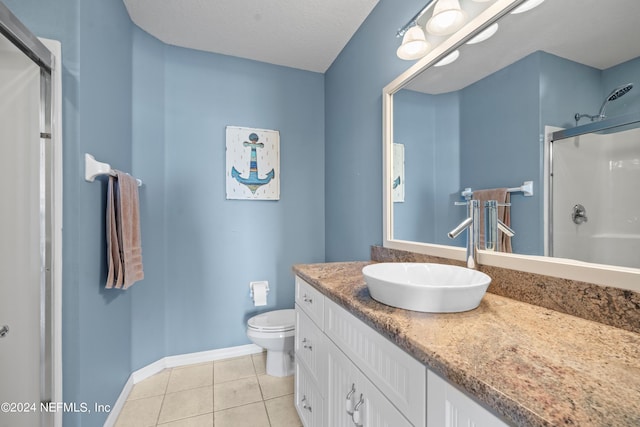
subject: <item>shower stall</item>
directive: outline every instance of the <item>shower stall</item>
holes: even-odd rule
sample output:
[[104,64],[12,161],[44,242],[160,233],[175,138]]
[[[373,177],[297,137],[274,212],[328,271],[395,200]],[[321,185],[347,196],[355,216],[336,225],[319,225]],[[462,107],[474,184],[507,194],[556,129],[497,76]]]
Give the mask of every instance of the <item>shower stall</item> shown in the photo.
[[[599,114],[590,117],[593,122],[572,128],[553,132],[550,139],[549,194],[548,255],[602,264],[640,268],[640,113],[627,114],[607,119],[603,112],[610,97],[605,100]],[[630,90],[630,85],[625,85],[626,91]],[[576,113],[576,121],[580,120]]]
[[0,182],[0,379],[0,426],[61,426],[62,414],[46,409],[62,401],[61,374],[61,257],[62,201],[60,107],[61,88],[59,63],[60,43],[38,40],[0,1],[0,168],[4,177]]

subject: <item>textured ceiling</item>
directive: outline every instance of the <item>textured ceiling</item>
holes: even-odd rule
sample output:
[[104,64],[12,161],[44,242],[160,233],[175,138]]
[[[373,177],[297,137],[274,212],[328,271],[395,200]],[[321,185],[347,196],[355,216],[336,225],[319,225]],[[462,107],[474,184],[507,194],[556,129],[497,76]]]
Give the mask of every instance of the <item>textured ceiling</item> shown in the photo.
[[139,27],[168,44],[239,57],[316,72],[325,72],[379,0],[152,0],[123,0],[131,18]]

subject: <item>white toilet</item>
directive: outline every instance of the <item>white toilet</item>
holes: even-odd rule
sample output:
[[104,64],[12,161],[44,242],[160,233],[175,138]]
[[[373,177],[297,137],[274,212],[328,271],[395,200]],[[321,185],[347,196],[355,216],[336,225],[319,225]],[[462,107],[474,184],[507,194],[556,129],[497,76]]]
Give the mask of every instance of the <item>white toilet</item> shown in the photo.
[[249,319],[247,323],[247,336],[253,343],[267,350],[266,373],[269,375],[279,377],[293,375],[294,371],[294,348],[295,326],[295,309],[285,309],[267,312],[257,315]]

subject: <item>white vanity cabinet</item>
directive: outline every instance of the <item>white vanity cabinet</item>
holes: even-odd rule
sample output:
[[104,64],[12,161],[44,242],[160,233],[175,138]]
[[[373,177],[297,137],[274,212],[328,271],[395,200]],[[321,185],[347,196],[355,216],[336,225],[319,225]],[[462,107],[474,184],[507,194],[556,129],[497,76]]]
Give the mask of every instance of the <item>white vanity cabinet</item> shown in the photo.
[[448,427],[473,425],[478,426],[507,426],[502,421],[444,380],[431,372],[422,364],[370,327],[301,279],[296,276],[296,333],[295,344],[296,362],[295,395],[296,409],[305,427],[358,427],[409,427],[413,426]]

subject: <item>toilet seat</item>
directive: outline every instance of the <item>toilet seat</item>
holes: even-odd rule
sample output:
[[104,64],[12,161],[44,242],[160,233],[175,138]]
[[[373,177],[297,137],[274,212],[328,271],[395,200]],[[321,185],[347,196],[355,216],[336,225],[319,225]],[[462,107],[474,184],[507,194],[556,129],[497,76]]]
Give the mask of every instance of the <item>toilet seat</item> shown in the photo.
[[285,309],[283,310],[276,310],[257,315],[249,319],[247,323],[248,329],[260,332],[287,332],[295,329],[295,309]]

